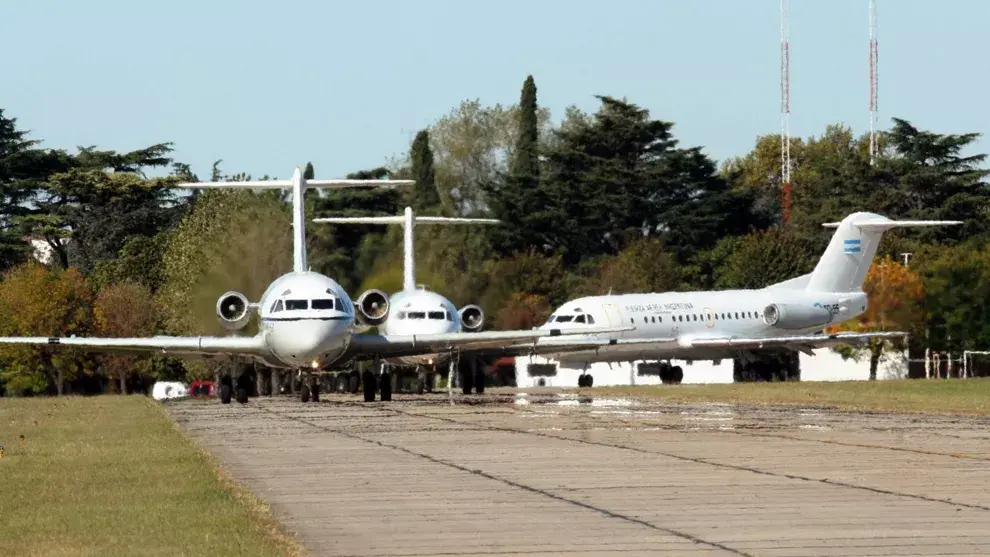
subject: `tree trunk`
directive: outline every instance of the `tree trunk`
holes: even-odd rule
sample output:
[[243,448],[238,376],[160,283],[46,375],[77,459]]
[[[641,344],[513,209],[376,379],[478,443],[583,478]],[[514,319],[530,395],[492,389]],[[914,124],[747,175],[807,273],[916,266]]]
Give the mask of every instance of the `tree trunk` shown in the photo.
[[57,375],[56,382],[57,394],[61,397],[64,393],[64,375],[62,366],[56,366]]
[[869,380],[874,381],[877,379],[877,372],[879,360],[882,353],[883,347],[882,342],[876,342],[871,345],[870,369]]
[[123,395],[127,394],[126,379],[127,381],[127,373],[126,368],[122,366],[118,373],[119,374],[120,390],[120,394]]

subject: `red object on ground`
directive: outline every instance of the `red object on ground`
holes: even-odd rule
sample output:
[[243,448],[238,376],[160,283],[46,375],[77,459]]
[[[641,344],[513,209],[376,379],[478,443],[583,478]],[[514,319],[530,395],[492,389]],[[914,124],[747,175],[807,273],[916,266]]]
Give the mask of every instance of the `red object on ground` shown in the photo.
[[190,389],[190,395],[193,397],[210,397],[214,396],[214,385],[212,381],[198,380],[191,384]]

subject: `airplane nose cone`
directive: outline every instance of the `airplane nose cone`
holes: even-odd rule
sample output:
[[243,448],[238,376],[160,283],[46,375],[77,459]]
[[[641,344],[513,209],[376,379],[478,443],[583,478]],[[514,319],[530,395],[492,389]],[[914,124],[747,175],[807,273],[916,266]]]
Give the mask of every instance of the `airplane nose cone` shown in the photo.
[[324,350],[328,335],[324,328],[309,323],[309,327],[299,326],[281,327],[273,333],[272,347],[282,359],[297,365],[304,365],[308,367],[312,361],[320,358]]

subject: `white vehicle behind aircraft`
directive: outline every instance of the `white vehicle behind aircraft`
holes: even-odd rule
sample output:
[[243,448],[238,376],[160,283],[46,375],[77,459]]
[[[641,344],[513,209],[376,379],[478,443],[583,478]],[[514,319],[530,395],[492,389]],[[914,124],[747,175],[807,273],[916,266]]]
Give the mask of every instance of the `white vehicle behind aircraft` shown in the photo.
[[[736,381],[788,378],[781,365],[767,360],[783,355],[793,359],[798,350],[810,354],[813,348],[862,342],[876,337],[904,337],[906,332],[890,332],[822,334],[825,328],[858,316],[867,310],[867,295],[861,290],[884,231],[897,227],[928,226],[962,224],[958,221],[895,221],[873,213],[859,212],[848,216],[840,222],[823,225],[837,229],[813,272],[760,289],[629,294],[585,297],[562,304],[548,319],[542,330],[554,328],[571,331],[587,327],[632,325],[637,328],[635,332],[621,333],[616,343],[593,350],[553,353],[551,347],[557,339],[541,339],[537,344],[540,354],[572,367],[584,367],[593,362],[659,361],[655,366],[663,382],[679,383],[684,371],[669,360],[718,360],[732,358],[736,364]],[[579,387],[592,386],[593,378],[584,372],[579,379]],[[568,337],[562,340],[565,345],[581,342],[580,338]]]
[[[304,193],[308,188],[412,185],[413,181],[385,180],[305,180],[297,166],[291,180],[181,183],[179,188],[203,188],[292,189],[293,270],[275,279],[255,304],[238,292],[230,291],[220,296],[215,307],[219,320],[228,330],[235,331],[244,328],[256,312],[260,320],[259,332],[253,336],[158,336],[138,338],[46,337],[0,337],[2,344],[46,345],[102,352],[122,352],[153,353],[184,358],[250,359],[270,367],[297,370],[307,374],[309,386],[304,382],[301,398],[306,403],[312,394],[318,401],[318,387],[311,372],[333,366],[343,367],[358,359],[380,360],[385,358],[477,348],[523,349],[540,338],[561,335],[559,329],[544,330],[394,335],[356,334],[354,304],[337,281],[308,269],[305,239]],[[239,403],[248,402],[248,386],[237,378],[224,377],[219,387],[221,402],[229,403],[233,393]],[[369,371],[363,377],[365,400],[374,400],[379,378]],[[385,371],[380,378],[382,400],[391,400],[390,379]],[[595,331],[599,333],[619,332],[630,328],[611,328]]]
[[[414,227],[420,224],[498,224],[500,220],[490,219],[416,216],[411,207],[406,207],[402,216],[367,217],[328,217],[313,219],[314,223],[348,224],[397,224],[403,226],[403,289],[389,296],[381,290],[371,289],[361,294],[356,303],[357,317],[364,325],[378,327],[378,331],[387,335],[443,334],[480,331],[484,324],[484,312],[478,305],[470,304],[458,309],[449,299],[415,282],[415,254]],[[446,352],[391,357],[384,360],[386,365],[400,368],[410,366],[417,368],[417,390],[432,390],[434,372],[441,363],[450,363],[451,354]],[[473,377],[463,377],[461,382],[467,394],[473,384],[478,393],[484,392],[484,370],[477,369]]]

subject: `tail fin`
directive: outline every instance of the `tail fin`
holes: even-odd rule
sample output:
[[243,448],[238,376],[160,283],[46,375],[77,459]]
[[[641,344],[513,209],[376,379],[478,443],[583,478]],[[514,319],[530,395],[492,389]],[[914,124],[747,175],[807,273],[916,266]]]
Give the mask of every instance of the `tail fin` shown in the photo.
[[861,290],[867,273],[872,263],[883,234],[887,230],[898,227],[933,226],[962,224],[961,221],[895,221],[874,213],[860,212],[849,215],[840,222],[826,223],[822,226],[837,229],[828,246],[811,275],[806,287],[807,290],[817,292],[852,292]]
[[195,182],[179,183],[175,187],[184,188],[234,188],[257,189],[292,189],[293,247],[293,272],[303,272],[307,270],[307,258],[305,236],[305,212],[304,193],[307,189],[318,188],[340,188],[382,186],[412,185],[416,182],[412,180],[390,180],[386,179],[368,180],[349,179],[333,180],[306,180],[298,165],[294,171],[291,180],[273,180],[229,182]]
[[357,224],[401,224],[404,229],[404,280],[403,290],[408,291],[415,290],[414,229],[415,224],[497,224],[502,222],[496,219],[485,219],[415,216],[411,207],[406,207],[403,216],[369,217],[333,217],[312,219],[316,223]]

